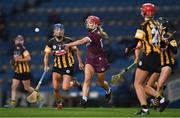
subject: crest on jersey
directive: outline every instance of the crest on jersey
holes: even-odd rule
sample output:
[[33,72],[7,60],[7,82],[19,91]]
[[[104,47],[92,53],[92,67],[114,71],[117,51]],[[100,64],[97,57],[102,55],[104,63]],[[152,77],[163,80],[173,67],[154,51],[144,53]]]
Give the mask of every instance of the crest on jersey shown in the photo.
[[53,45],[53,49],[56,49],[56,45]]
[[70,73],[70,70],[66,70],[66,73]]
[[102,66],[101,71],[105,71],[105,68],[103,67]]
[[61,47],[61,45],[58,46],[59,50],[63,49]]
[[139,61],[138,65],[141,66],[142,66],[142,61]]

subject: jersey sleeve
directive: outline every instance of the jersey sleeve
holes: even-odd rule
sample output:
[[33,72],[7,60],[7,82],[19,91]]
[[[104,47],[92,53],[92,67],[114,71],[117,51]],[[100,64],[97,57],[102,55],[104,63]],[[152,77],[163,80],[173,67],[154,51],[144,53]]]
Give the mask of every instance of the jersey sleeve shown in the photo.
[[30,55],[29,51],[27,50],[26,49],[23,53],[24,57],[28,56],[29,55]]
[[135,39],[137,39],[144,40],[145,36],[145,32],[141,29],[137,29],[135,35]]
[[91,42],[92,42],[93,37],[92,34],[89,34],[85,37]]
[[171,40],[170,43],[170,45],[174,46],[172,47],[177,47],[177,43],[176,40]]
[[52,48],[52,44],[51,41],[48,41],[46,44],[44,51],[44,52],[49,53],[50,53]]
[[64,37],[64,39],[66,42],[64,43],[68,43],[73,42],[72,38],[68,37]]
[[177,44],[176,40],[171,40],[169,44],[169,47],[174,54],[177,54],[177,50],[178,52],[177,48]]

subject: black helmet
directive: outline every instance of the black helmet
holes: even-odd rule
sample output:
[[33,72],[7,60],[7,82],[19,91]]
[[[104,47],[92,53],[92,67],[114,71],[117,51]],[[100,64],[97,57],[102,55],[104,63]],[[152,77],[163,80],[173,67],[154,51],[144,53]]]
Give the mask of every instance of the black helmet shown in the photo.
[[160,25],[161,25],[166,32],[170,32],[168,31],[172,32],[171,31],[173,32],[175,29],[171,22],[166,18],[162,17],[159,17],[157,21],[159,24]]

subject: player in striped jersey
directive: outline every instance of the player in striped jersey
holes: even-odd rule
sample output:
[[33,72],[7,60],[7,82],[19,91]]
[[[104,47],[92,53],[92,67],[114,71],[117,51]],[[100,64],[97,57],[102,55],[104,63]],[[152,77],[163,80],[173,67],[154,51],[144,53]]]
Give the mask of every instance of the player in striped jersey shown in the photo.
[[34,88],[31,87],[30,82],[31,77],[32,79],[31,72],[29,62],[31,59],[31,57],[29,51],[25,48],[24,43],[24,39],[22,35],[18,35],[15,39],[15,44],[13,52],[13,64],[12,62],[14,69],[14,75],[12,81],[11,90],[12,88],[11,93],[11,101],[9,105],[5,105],[5,107],[15,107],[16,105],[16,90],[20,82],[22,81],[24,88],[24,89],[30,93],[33,92]]
[[49,61],[49,54],[52,53],[54,57],[54,62],[52,72],[52,79],[54,90],[54,95],[56,103],[56,107],[57,109],[61,109],[62,107],[62,98],[59,91],[61,85],[60,84],[61,80],[62,82],[62,88],[65,92],[66,91],[71,87],[69,83],[73,83],[73,86],[77,85],[78,88],[81,89],[81,85],[77,81],[71,80],[72,75],[73,77],[74,59],[74,52],[76,52],[78,61],[79,63],[79,67],[81,70],[85,67],[84,66],[81,59],[80,53],[77,47],[75,46],[72,47],[65,50],[64,45],[67,43],[72,42],[71,38],[67,37],[64,36],[64,25],[59,23],[56,24],[54,24],[53,29],[53,35],[54,37],[48,41],[45,48],[44,63],[44,69],[47,70],[49,69],[48,63]]
[[[175,64],[175,59],[174,55],[177,54],[177,43],[174,37],[172,32],[174,31],[172,25],[166,18],[160,17],[157,21],[157,25],[160,35],[161,33],[161,37],[160,50],[161,48],[160,56],[161,68],[161,72],[157,74],[153,77],[152,77],[148,80],[147,85],[151,86],[155,86],[155,87],[160,94],[163,94],[163,91],[164,85],[168,78],[173,72]],[[158,108],[158,103],[157,99],[153,98],[153,102],[154,108]]]
[[135,114],[140,115],[145,115],[149,114],[149,110],[147,105],[146,94],[146,93],[157,98],[160,102],[161,99],[160,108],[162,112],[165,108],[167,104],[166,100],[162,101],[165,98],[162,96],[150,86],[145,86],[146,79],[153,73],[159,73],[160,71],[160,51],[159,46],[160,40],[157,39],[159,38],[153,38],[156,34],[155,35],[152,31],[156,26],[156,24],[154,18],[153,18],[155,14],[155,5],[150,3],[146,3],[142,5],[141,9],[141,13],[144,18],[144,21],[136,31],[134,45],[133,45],[125,50],[130,50],[136,47],[139,41],[141,41],[143,54],[142,55],[141,63],[139,63],[139,65],[136,70],[134,86],[135,86],[136,93],[140,102],[141,108],[141,110]]

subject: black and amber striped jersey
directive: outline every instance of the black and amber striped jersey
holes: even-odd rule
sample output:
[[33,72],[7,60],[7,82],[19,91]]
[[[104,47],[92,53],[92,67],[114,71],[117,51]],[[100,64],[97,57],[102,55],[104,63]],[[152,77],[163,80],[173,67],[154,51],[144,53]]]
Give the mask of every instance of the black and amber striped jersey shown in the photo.
[[155,34],[152,33],[152,31],[156,26],[155,22],[152,18],[151,20],[145,21],[143,23],[142,22],[140,26],[136,31],[135,36],[135,40],[141,40],[141,42],[143,46],[143,53],[147,55],[152,52],[156,52],[160,53],[160,49],[159,46],[153,44],[153,38]]
[[66,50],[63,48],[65,48],[64,44],[66,44],[72,42],[71,38],[67,37],[63,37],[63,40],[59,41],[57,41],[55,37],[51,39],[47,42],[44,52],[45,51],[47,53],[52,53],[54,57],[54,64],[53,66],[57,68],[63,68],[72,67],[74,64],[74,53],[72,48],[70,48]]
[[175,57],[174,56],[177,52],[177,43],[175,39],[173,37],[172,40],[170,40],[169,44],[166,48],[161,50],[160,56],[161,62],[161,66],[170,65],[174,65],[175,63]]
[[[14,65],[15,73],[25,73],[30,72],[30,68],[29,61],[15,61],[13,67]],[[23,46],[15,46],[13,52],[13,59],[17,57],[24,58],[29,55],[30,55],[29,51]]]

